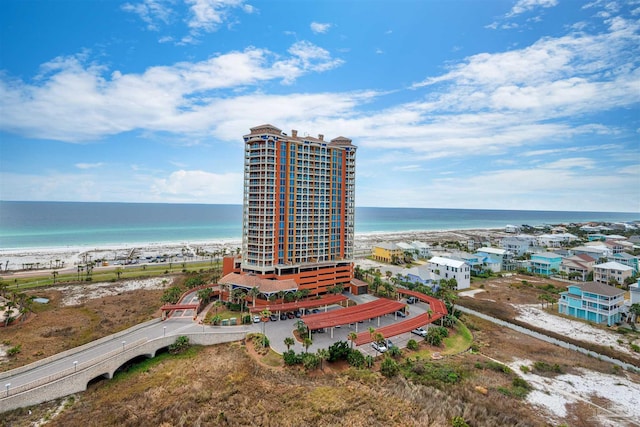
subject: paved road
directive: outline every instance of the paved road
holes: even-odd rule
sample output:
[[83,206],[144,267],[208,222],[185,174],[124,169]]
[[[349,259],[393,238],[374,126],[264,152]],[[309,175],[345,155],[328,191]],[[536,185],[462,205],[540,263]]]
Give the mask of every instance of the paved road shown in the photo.
[[[120,336],[116,336],[97,345],[86,348],[46,364],[1,380],[0,389],[3,384],[11,384],[11,388],[17,387],[52,376],[75,367],[76,361],[78,366],[96,359],[108,353],[119,350],[123,351],[141,341],[167,336],[177,336],[188,333],[230,331],[235,328],[239,328],[253,332],[265,332],[270,341],[270,345],[275,351],[282,353],[287,350],[283,340],[287,337],[293,337],[293,332],[296,327],[297,318],[233,327],[225,327],[202,325],[193,321],[193,312],[178,313],[163,322],[157,322],[135,329]],[[347,337],[350,332],[363,331],[371,327],[377,328],[403,320],[393,315],[389,315],[376,319],[372,319],[359,324],[345,325],[328,330],[324,333],[316,333],[312,335],[313,343],[307,351],[314,352],[322,348],[326,349],[336,341],[348,341]],[[405,347],[409,339],[418,337],[409,333],[394,337],[390,337],[396,346]],[[426,303],[409,305],[410,317],[425,313],[428,307]],[[377,352],[368,344],[358,348],[366,355],[376,356]],[[371,301],[374,297],[347,295],[352,299],[360,303]],[[293,350],[297,352],[304,352],[303,345],[296,340]],[[193,302],[193,295],[187,295],[183,300]],[[332,306],[328,310],[337,310],[340,306]]]
[[2,385],[10,383],[12,388],[16,387],[51,376],[74,367],[74,361],[80,365],[95,359],[107,353],[121,349],[126,350],[128,347],[141,340],[146,340],[158,337],[176,335],[191,332],[199,332],[207,328],[214,330],[212,326],[204,326],[195,324],[190,318],[186,319],[181,318],[153,324],[138,329],[98,345],[78,351],[77,353],[64,357],[42,366],[31,369],[27,371],[2,380]]

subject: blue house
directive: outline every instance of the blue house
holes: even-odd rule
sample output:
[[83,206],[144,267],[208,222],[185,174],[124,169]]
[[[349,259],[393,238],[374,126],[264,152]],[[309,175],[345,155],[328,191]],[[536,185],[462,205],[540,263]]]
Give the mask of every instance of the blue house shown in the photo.
[[538,253],[532,254],[529,264],[529,271],[530,271],[536,274],[546,275],[548,276],[560,271],[560,265],[562,261],[562,256],[558,254],[550,252],[544,252],[542,253]]
[[624,291],[609,285],[595,282],[585,282],[587,283],[573,284],[569,285],[567,291],[560,294],[560,299],[558,303],[558,312],[576,318],[610,326],[621,321],[621,314],[624,303]]

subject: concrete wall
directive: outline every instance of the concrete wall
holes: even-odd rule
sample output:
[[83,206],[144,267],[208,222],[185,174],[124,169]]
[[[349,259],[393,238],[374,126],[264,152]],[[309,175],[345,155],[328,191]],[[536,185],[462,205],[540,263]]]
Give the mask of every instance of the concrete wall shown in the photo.
[[[62,377],[33,388],[14,394],[0,396],[0,413],[10,410],[33,405],[86,390],[88,383],[98,377],[112,378],[116,370],[127,362],[139,356],[154,357],[157,351],[174,343],[177,337],[173,335],[154,339],[136,345],[123,351],[117,350],[106,355],[101,361],[86,367],[80,366],[74,371],[72,367],[69,373],[65,373]],[[180,334],[189,337],[190,343],[198,345],[212,345],[245,339],[246,331],[236,331],[234,332],[211,332]],[[116,337],[110,335],[110,340]]]

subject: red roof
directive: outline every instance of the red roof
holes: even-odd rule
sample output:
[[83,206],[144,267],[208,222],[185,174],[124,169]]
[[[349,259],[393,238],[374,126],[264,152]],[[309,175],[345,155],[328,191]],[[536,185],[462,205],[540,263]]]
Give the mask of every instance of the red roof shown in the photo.
[[325,313],[320,313],[301,317],[308,328],[312,330],[349,324],[371,319],[395,312],[404,308],[405,304],[397,301],[385,299],[379,299],[372,302],[363,304]]
[[195,303],[197,304],[171,304],[163,305],[161,308],[162,311],[180,310],[197,309],[199,305],[199,304]]
[[341,294],[329,294],[331,295],[326,295],[321,298],[314,298],[295,302],[276,304],[262,305],[258,307],[250,307],[250,313],[258,313],[264,310],[268,310],[272,312],[280,312],[295,311],[299,309],[312,308],[320,307],[325,305],[336,304],[348,300],[348,298]]
[[[397,289],[398,293],[415,297],[424,302],[428,302],[430,306],[431,314],[425,313],[406,320],[376,329],[375,331],[387,338],[408,332],[418,327],[421,327],[434,322],[449,313],[444,302],[438,299],[431,297],[419,292],[403,289]],[[367,331],[358,334],[354,342],[358,345],[366,344],[373,341],[373,336]]]

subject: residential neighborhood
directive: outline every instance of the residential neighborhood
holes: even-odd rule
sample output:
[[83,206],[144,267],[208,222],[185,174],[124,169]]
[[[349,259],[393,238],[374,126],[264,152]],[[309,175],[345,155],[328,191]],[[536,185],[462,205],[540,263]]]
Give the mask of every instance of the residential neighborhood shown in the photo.
[[526,226],[506,225],[503,233],[497,233],[489,238],[466,239],[444,245],[415,241],[409,243],[386,241],[375,244],[371,249],[371,259],[380,262],[396,266],[393,272],[407,283],[426,286],[436,292],[441,281],[455,279],[458,291],[471,287],[473,277],[484,277],[515,272],[556,279],[567,283],[567,290],[561,293],[558,303],[558,313],[584,320],[610,326],[624,321],[630,316],[629,307],[633,304],[640,303],[639,279],[640,265],[640,226],[637,222],[616,224],[573,224],[533,228]]

